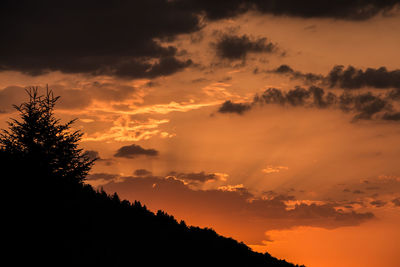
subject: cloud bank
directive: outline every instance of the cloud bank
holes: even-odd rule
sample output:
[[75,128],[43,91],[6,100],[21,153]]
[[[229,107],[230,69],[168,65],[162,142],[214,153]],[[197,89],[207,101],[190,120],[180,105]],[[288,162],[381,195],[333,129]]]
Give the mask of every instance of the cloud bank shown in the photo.
[[274,88],[270,88],[259,95],[257,93],[251,103],[233,103],[228,100],[222,104],[218,111],[221,113],[236,113],[240,115],[254,107],[267,104],[277,104],[283,106],[300,106],[314,108],[329,108],[327,107],[337,108],[345,112],[351,112],[355,114],[353,120],[365,119],[363,120],[377,119],[391,121],[396,121],[400,120],[399,112],[393,108],[390,97],[379,95],[375,95],[370,92],[356,94],[346,91],[339,95],[329,91],[326,93],[324,89],[315,86],[311,86],[307,89],[298,86],[293,89],[286,91]]

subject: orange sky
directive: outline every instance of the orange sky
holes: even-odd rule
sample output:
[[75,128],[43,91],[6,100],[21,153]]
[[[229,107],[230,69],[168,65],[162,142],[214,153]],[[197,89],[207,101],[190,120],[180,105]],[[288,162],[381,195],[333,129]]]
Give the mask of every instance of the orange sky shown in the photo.
[[[400,119],[389,119],[385,114],[398,114],[400,98],[389,97],[390,93],[400,90],[399,14],[396,10],[390,16],[381,14],[362,20],[321,17],[276,16],[258,11],[249,11],[237,16],[212,20],[205,18],[198,29],[176,34],[171,39],[153,38],[162,47],[176,47],[175,57],[183,62],[190,59],[193,63],[171,73],[156,75],[145,74],[140,77],[124,77],[105,72],[96,74],[54,68],[38,75],[16,68],[0,68],[0,126],[5,129],[8,118],[15,117],[11,105],[26,100],[25,87],[36,85],[44,87],[47,83],[61,97],[56,113],[63,121],[78,118],[74,127],[84,131],[81,147],[100,157],[86,181],[96,187],[101,186],[110,193],[115,191],[132,201],[138,199],[153,211],[161,209],[190,224],[213,228],[219,233],[243,241],[257,251],[267,251],[273,256],[310,267],[351,266],[369,267],[380,266],[400,266],[400,257],[397,252],[400,245],[400,178]],[[307,90],[311,84],[323,88],[326,96],[330,91],[339,97],[346,90],[356,97],[370,92],[386,105],[368,118],[357,116],[368,109],[357,101],[348,111],[338,104],[318,108],[312,98],[301,104],[261,104],[252,99],[272,87],[285,93],[299,85]],[[385,87],[366,82],[358,88],[348,89],[342,84],[328,85],[327,76],[335,65],[353,66],[364,71],[368,68],[376,69],[383,66],[399,81]],[[226,100],[250,106],[242,112],[218,112]],[[226,36],[248,39],[244,47],[219,47]],[[273,72],[283,64],[290,66],[294,74]],[[223,57],[231,49],[245,53],[237,58]],[[326,78],[310,81],[304,77],[308,72]],[[0,57],[0,66],[9,64]],[[269,43],[273,48],[270,52],[265,46]]]

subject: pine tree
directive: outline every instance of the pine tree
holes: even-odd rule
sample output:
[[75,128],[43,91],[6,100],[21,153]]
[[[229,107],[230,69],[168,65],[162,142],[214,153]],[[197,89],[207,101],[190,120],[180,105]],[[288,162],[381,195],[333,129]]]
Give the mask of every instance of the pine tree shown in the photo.
[[13,107],[20,113],[20,120],[12,119],[8,124],[10,129],[1,131],[0,138],[0,150],[13,158],[27,162],[35,168],[35,172],[39,172],[46,176],[66,178],[82,183],[95,160],[91,159],[78,147],[78,143],[81,139],[82,135],[81,131],[72,131],[71,126],[75,120],[62,124],[54,115],[54,108],[59,96],[55,97],[52,91],[47,88],[45,96],[38,94],[38,87],[32,87],[26,90],[29,96],[29,101]]

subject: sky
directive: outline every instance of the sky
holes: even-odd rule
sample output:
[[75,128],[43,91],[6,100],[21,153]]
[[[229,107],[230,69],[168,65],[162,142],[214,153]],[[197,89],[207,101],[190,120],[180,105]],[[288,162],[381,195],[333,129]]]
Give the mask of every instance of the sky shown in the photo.
[[245,243],[255,250],[311,267],[350,266],[399,266],[400,228],[400,51],[400,0],[323,1],[265,0],[200,1],[196,0],[149,0],[145,1],[1,1],[0,15],[0,128],[6,128],[9,120],[18,116],[12,106],[27,100],[26,87],[39,86],[44,94],[47,86],[61,97],[56,108],[56,115],[63,123],[76,118],[73,128],[84,132],[80,145],[91,158],[98,158],[86,181],[96,188],[101,188],[131,201],[138,200],[154,212],[161,209],[188,224],[214,228],[219,233]]

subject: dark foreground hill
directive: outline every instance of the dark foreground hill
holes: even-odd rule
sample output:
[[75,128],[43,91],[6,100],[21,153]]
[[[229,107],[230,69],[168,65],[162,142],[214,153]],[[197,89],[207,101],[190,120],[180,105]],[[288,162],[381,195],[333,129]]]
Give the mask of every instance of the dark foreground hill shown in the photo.
[[32,159],[28,162],[11,158],[5,153],[0,153],[0,160],[3,173],[3,192],[9,196],[7,205],[12,208],[4,219],[7,223],[7,229],[13,234],[8,242],[10,251],[18,255],[13,257],[14,266],[19,266],[19,263],[31,263],[28,265],[49,266],[295,266],[285,261],[276,259],[267,254],[253,252],[244,244],[221,236],[211,229],[188,226],[182,221],[178,223],[173,217],[161,211],[154,214],[139,202],[131,203],[125,200],[120,200],[117,194],[108,195],[103,191],[95,191],[91,186],[71,180],[45,175],[37,167],[40,161]]

